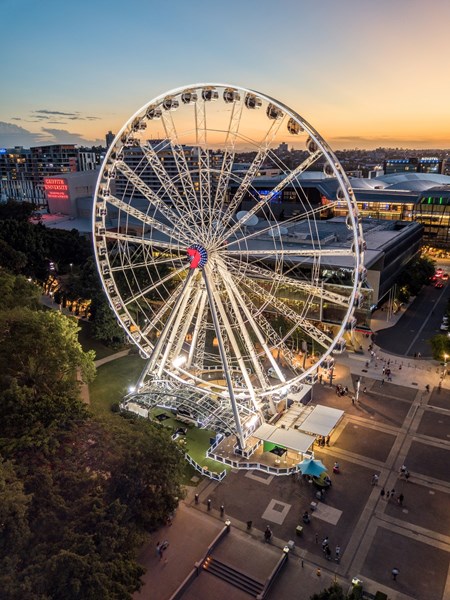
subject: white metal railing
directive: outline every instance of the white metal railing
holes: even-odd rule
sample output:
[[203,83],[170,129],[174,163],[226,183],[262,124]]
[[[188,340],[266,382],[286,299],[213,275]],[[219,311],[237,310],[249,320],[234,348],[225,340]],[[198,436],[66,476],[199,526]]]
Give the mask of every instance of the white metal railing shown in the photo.
[[196,462],[189,454],[185,453],[185,459],[198,471],[203,475],[211,479],[218,481],[222,481],[227,473],[225,469],[220,473],[218,473],[211,471],[206,467],[203,467]]

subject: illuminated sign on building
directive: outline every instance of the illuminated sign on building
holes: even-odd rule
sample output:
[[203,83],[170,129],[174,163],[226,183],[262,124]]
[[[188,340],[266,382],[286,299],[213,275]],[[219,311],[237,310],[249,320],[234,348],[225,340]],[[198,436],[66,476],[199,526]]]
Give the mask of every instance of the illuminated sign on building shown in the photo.
[[47,199],[60,199],[69,200],[69,190],[67,180],[62,178],[44,178],[44,187]]

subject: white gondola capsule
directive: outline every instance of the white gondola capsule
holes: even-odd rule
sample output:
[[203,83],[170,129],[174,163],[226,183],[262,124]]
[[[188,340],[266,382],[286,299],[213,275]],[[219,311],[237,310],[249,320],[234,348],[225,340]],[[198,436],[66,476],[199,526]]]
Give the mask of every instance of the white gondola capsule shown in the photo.
[[274,105],[273,104],[269,104],[267,108],[266,113],[268,118],[274,120],[281,118],[283,115],[283,111]]
[[179,103],[177,99],[169,96],[164,99],[162,103],[163,108],[167,111],[172,111],[176,110],[179,106]]
[[262,106],[262,100],[258,97],[256,95],[248,93],[245,97],[245,98],[244,102],[246,107],[250,109],[256,109]]
[[294,118],[290,118],[287,124],[287,129],[289,133],[293,135],[297,135],[304,131],[304,129]]
[[310,154],[314,154],[318,149],[318,146],[316,142],[310,137],[309,136],[306,142],[306,147],[308,151]]
[[235,102],[240,100],[240,95],[237,91],[230,88],[226,88],[223,93],[223,98],[225,103],[230,103]]
[[190,90],[183,92],[181,96],[181,99],[184,104],[188,104],[196,102],[198,98],[197,93],[194,91],[188,91]]
[[204,101],[214,101],[218,100],[218,91],[213,88],[206,88],[202,90],[202,97]]
[[146,115],[147,119],[152,120],[158,119],[161,118],[162,112],[160,108],[155,106],[151,106],[146,110]]
[[328,177],[332,177],[335,176],[335,173],[333,168],[331,164],[327,163],[324,166],[323,170],[324,174]]
[[139,118],[136,118],[133,122],[131,126],[131,130],[135,132],[146,129],[147,125],[145,121]]

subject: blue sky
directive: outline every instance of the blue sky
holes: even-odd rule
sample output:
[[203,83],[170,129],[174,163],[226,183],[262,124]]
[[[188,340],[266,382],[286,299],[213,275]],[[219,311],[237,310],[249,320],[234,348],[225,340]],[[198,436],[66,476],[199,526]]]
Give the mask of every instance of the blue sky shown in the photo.
[[0,0],[3,55],[0,65],[0,146],[63,142],[88,143],[104,139],[106,131],[116,131],[144,103],[167,90],[190,83],[216,81],[251,87],[279,99],[309,120],[334,147],[374,147],[378,145],[420,147],[450,147],[448,40],[450,1],[438,0],[428,3],[417,0],[245,0],[214,1],[192,0],[161,2],[150,0],[79,0],[70,3],[59,0]]

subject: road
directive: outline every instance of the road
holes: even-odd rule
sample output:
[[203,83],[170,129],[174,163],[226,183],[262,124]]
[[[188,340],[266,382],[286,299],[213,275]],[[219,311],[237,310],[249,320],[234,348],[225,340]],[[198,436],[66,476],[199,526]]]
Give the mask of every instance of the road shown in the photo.
[[447,281],[443,289],[437,289],[432,286],[425,286],[421,292],[401,318],[393,327],[383,330],[376,334],[375,343],[385,351],[402,356],[412,356],[416,353],[420,353],[424,357],[432,357],[431,346],[428,339],[440,332],[440,325],[447,308],[447,303],[450,297],[450,285]]

